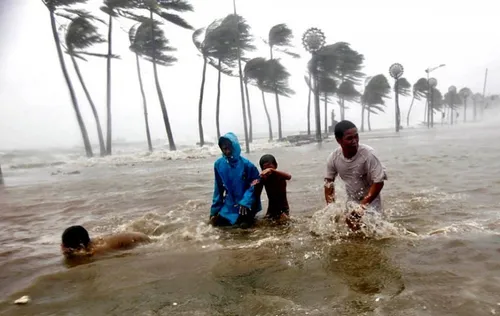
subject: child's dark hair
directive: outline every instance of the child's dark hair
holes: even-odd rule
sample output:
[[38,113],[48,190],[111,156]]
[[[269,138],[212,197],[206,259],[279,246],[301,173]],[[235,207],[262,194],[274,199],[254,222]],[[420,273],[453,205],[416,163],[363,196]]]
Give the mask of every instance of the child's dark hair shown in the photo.
[[62,243],[64,247],[68,248],[77,249],[82,247],[86,247],[90,244],[90,239],[89,235],[87,231],[84,227],[77,225],[79,226],[73,226],[69,227],[63,232],[62,237]]
[[265,168],[263,167],[265,163],[270,163],[274,164],[277,169],[278,165],[278,164],[274,156],[270,154],[264,154],[260,159],[259,164],[262,170]]

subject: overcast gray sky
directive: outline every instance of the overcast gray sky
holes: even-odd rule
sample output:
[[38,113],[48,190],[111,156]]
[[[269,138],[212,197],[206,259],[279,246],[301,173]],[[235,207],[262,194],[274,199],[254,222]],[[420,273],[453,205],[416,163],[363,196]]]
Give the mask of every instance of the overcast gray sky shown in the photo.
[[[475,92],[482,92],[485,67],[489,69],[487,93],[498,93],[500,80],[500,44],[498,40],[498,6],[495,0],[458,1],[356,0],[344,1],[328,0],[293,1],[287,0],[237,0],[239,13],[247,19],[257,40],[266,37],[271,26],[280,23],[287,23],[295,33],[298,53],[302,54],[302,59],[283,58],[283,62],[292,74],[291,84],[297,95],[287,99],[282,98],[283,130],[290,132],[306,129],[307,90],[303,78],[308,55],[300,45],[301,34],[309,27],[319,27],[325,32],[328,44],[344,40],[366,57],[364,71],[367,75],[386,74],[391,63],[398,62],[404,65],[406,78],[412,83],[425,75],[424,69],[444,62],[447,66],[433,73],[439,82],[438,87],[444,93],[451,84],[461,87],[468,86]],[[2,36],[0,46],[0,149],[66,146],[80,145],[81,137],[58,62],[51,31],[48,12],[40,0],[0,0],[0,26]],[[202,65],[202,61],[192,43],[192,32],[166,24],[165,29],[167,37],[178,50],[175,54],[179,61],[175,66],[161,69],[160,77],[175,138],[178,143],[194,143],[197,139],[197,111]],[[113,51],[122,57],[112,63],[113,89],[112,101],[113,113],[113,137],[131,140],[145,140],[142,105],[135,66],[135,57],[128,49],[127,32],[132,23],[122,20],[115,23]],[[232,131],[242,133],[241,105],[238,79],[222,77],[221,128],[223,132]],[[105,123],[105,89],[106,77],[105,60],[93,58],[87,62],[80,62],[83,73],[101,116],[101,122]],[[208,25],[212,21],[232,12],[232,0],[191,0],[196,12],[183,15],[196,28]],[[166,138],[165,131],[152,78],[151,64],[143,61],[142,68],[149,105],[151,130],[154,139]],[[205,134],[213,141],[215,134],[215,109],[217,74],[213,69],[208,69],[204,108]],[[251,103],[254,116],[254,130],[265,134],[267,127],[261,98],[256,88],[251,88]],[[68,64],[92,141],[96,142],[95,125],[88,105],[68,59]],[[373,119],[373,128],[394,126],[394,104],[392,99],[387,101],[387,112]],[[275,132],[278,126],[274,98],[269,95],[267,99]],[[360,124],[360,106],[353,103],[346,117]],[[423,103],[416,103],[412,122],[419,122],[423,116]],[[404,98],[399,102],[405,116],[411,99]],[[264,45],[250,57],[267,56],[268,51]],[[104,52],[105,45],[94,50]]]

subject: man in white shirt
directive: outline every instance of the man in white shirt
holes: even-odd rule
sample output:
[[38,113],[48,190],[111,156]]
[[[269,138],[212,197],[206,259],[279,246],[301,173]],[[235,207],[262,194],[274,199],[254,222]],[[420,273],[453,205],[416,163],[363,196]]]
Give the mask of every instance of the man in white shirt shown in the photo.
[[343,120],[335,125],[335,136],[340,147],[331,153],[327,160],[324,191],[327,204],[335,202],[335,189],[334,182],[337,175],[344,181],[347,193],[348,200],[359,202],[361,207],[348,218],[347,223],[352,229],[359,229],[359,225],[355,225],[364,214],[364,210],[369,206],[378,211],[382,210],[380,193],[384,185],[384,180],[387,180],[385,168],[375,154],[374,150],[369,146],[363,144],[359,144],[359,135],[356,127],[351,121]]

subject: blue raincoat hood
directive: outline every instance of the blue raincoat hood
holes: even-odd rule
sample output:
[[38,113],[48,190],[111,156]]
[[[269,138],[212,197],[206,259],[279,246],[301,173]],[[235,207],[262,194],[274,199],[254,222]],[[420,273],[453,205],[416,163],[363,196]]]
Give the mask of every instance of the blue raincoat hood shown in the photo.
[[229,161],[232,162],[236,161],[240,158],[241,154],[241,147],[238,140],[237,136],[233,133],[229,132],[219,138],[219,142],[218,143],[220,148],[221,141],[225,139],[225,140],[229,140],[231,142],[232,150],[232,157],[230,158],[223,156],[225,158]]

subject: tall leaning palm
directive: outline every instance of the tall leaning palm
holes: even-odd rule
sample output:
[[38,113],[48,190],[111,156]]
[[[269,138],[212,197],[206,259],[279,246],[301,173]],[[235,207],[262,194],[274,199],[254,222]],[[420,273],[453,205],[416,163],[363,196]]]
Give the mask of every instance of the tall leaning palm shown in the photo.
[[92,157],[93,154],[87,131],[80,111],[74,88],[68,73],[64,57],[58,32],[57,33],[56,17],[57,11],[66,9],[72,5],[86,2],[86,0],[41,0],[48,9],[51,23],[52,32],[57,52],[60,65],[66,84],[68,88],[72,104],[82,136],[86,154],[87,157]]
[[107,56],[98,54],[85,52],[86,49],[96,44],[105,42],[104,38],[98,33],[97,28],[92,22],[96,20],[102,22],[94,17],[87,14],[77,16],[77,17],[72,20],[67,29],[65,39],[68,54],[69,54],[74,67],[75,71],[83,89],[92,111],[96,125],[100,151],[100,155],[103,156],[106,154],[106,149],[100,121],[98,113],[92,98],[83,78],[76,58],[84,60],[86,59],[81,55],[89,55],[105,57]]
[[104,4],[101,8],[101,10],[108,15],[108,40],[107,38],[108,45],[106,75],[106,98],[107,120],[106,152],[107,156],[112,154],[112,128],[111,97],[111,62],[113,54],[112,51],[112,39],[113,23],[113,19],[118,17],[122,9],[131,8],[134,0],[104,0]]
[[211,40],[210,42],[212,31],[220,24],[220,20],[215,20],[206,28],[200,28],[193,32],[192,39],[195,46],[201,54],[203,59],[203,65],[201,83],[199,100],[198,111],[198,124],[199,134],[200,142],[199,140],[200,147],[205,145],[204,144],[203,118],[202,120],[203,113],[203,106],[204,92],[206,77],[207,64],[215,64],[214,60],[212,59],[211,54],[213,50]]
[[427,94],[428,87],[428,83],[426,78],[421,78],[417,80],[417,82],[413,85],[412,90],[412,99],[407,115],[407,127],[409,127],[410,116],[413,105],[415,100],[420,100],[426,96]]
[[387,79],[382,73],[371,78],[365,87],[364,93],[361,97],[361,102],[366,106],[368,113],[367,121],[369,131],[371,131],[371,123],[370,121],[371,113],[376,114],[379,112],[384,112],[385,99],[389,98],[391,87]]
[[170,150],[175,151],[176,147],[174,140],[169,118],[162,92],[158,72],[157,65],[168,66],[172,65],[177,59],[169,54],[170,52],[175,51],[175,48],[169,46],[169,41],[165,38],[163,30],[160,27],[160,22],[150,19],[141,23],[137,29],[135,40],[136,46],[136,51],[138,51],[140,56],[153,63],[154,80],[162,112]]
[[129,31],[130,50],[135,53],[136,61],[136,67],[137,71],[140,90],[143,102],[143,109],[145,124],[146,134],[149,152],[152,152],[153,150],[149,125],[148,114],[147,101],[144,90],[141,72],[140,61],[140,56],[142,47],[140,47],[141,43],[137,35],[138,26],[140,26],[140,23],[133,25]]
[[[274,56],[273,52],[275,48],[278,48],[278,52],[283,52],[288,54],[296,58],[300,57],[299,55],[291,52],[286,49],[288,47],[292,47],[293,33],[291,29],[285,24],[277,24],[270,29],[267,42],[270,52],[270,59],[273,60]],[[278,139],[281,140],[283,136],[282,135],[282,125],[281,112],[279,100],[279,94],[275,92],[275,98],[278,120]]]

